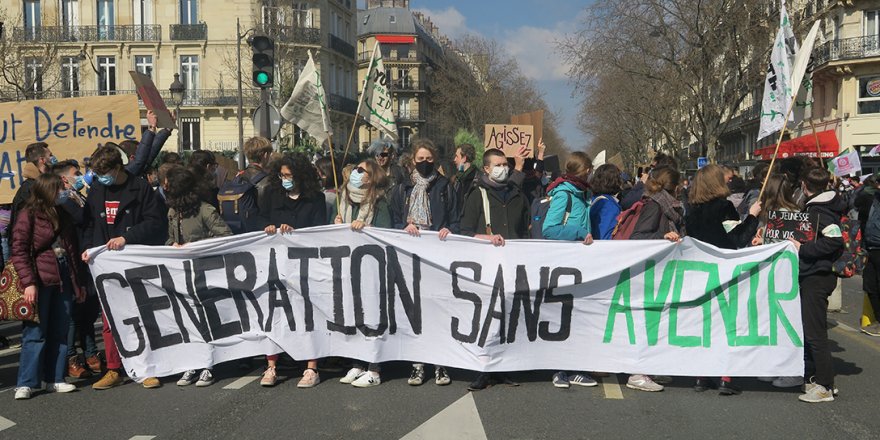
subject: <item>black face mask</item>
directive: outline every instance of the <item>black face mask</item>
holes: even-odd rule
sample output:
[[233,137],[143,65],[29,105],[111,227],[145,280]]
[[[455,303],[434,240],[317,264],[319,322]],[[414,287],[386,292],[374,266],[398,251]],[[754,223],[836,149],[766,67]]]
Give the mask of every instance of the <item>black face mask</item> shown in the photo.
[[434,163],[427,161],[417,162],[415,167],[421,176],[425,177],[429,177],[433,173],[434,169]]

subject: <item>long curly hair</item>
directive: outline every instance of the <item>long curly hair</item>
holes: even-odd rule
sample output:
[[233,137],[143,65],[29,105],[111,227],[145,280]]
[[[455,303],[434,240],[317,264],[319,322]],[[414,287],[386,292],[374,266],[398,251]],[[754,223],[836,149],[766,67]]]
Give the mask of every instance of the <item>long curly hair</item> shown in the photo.
[[196,177],[191,170],[180,165],[172,165],[168,170],[165,176],[168,183],[165,192],[167,206],[174,209],[181,217],[186,218],[197,216],[201,202],[198,191],[199,187]]
[[283,167],[287,167],[293,175],[294,182],[294,186],[302,196],[309,198],[316,197],[321,195],[321,184],[320,179],[315,168],[304,154],[300,153],[286,154],[277,160],[273,161],[271,171],[272,171],[270,185],[275,191],[284,191],[281,181],[279,176]]
[[61,225],[59,211],[56,207],[55,203],[58,195],[64,187],[63,181],[60,176],[52,173],[44,173],[37,177],[30,194],[23,207],[29,209],[32,214],[41,213],[49,219],[53,226],[54,231],[59,232]]

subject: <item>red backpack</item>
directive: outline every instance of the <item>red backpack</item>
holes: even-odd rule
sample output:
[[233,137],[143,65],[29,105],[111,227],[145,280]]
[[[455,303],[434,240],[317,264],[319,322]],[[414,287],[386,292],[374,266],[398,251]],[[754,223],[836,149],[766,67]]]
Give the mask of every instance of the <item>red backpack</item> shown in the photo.
[[631,237],[639,218],[641,211],[644,206],[644,202],[640,199],[628,209],[620,213],[617,218],[617,224],[612,234],[612,240],[627,240]]

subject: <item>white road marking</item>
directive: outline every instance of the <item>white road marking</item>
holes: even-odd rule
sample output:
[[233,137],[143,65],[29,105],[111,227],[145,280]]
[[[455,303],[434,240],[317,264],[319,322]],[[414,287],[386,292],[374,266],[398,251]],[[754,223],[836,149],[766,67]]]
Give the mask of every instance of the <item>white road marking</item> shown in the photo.
[[233,390],[237,390],[242,388],[255,381],[256,380],[261,378],[260,371],[261,373],[261,368],[253,371],[247,375],[242,377],[223,387],[223,389]]
[[1,416],[0,417],[0,431],[2,431],[16,425],[16,423],[12,421]]
[[605,378],[600,378],[606,399],[623,399],[622,389],[617,378],[617,374],[611,374]]
[[441,411],[402,438],[401,440],[443,439],[474,440],[485,440],[487,437],[472,394],[468,393],[464,396]]
[[859,333],[860,331],[843,323],[839,321],[836,321],[836,326],[841,328],[842,329],[850,332]]
[[156,438],[156,436],[146,435],[137,435],[132,437],[128,440],[151,440],[155,438]]

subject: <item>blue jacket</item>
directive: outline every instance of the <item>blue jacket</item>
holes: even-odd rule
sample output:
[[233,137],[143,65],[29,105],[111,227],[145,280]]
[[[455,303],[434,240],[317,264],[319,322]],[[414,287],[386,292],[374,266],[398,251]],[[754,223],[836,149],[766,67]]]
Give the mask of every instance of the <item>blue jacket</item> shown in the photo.
[[[548,193],[551,198],[550,205],[543,224],[542,233],[546,239],[554,240],[579,241],[584,240],[591,230],[590,219],[589,192],[585,193],[569,182],[563,182]],[[563,224],[569,196],[571,200],[571,210],[567,223]]]
[[599,240],[608,240],[612,239],[612,233],[617,225],[617,221],[621,208],[614,196],[609,194],[601,194],[603,195],[593,197],[590,208],[590,215],[591,229],[593,232],[593,238]]

